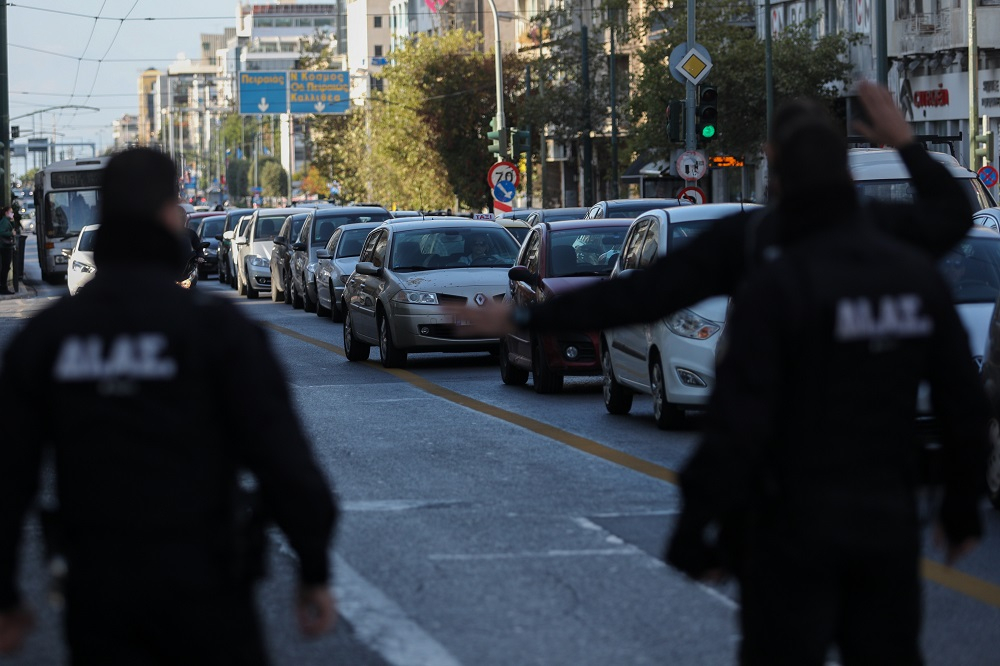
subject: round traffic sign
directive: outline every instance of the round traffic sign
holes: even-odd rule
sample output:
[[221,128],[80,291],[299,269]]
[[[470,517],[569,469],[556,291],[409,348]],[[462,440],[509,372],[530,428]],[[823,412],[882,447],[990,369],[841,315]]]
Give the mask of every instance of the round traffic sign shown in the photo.
[[507,203],[513,200],[516,194],[516,186],[514,182],[506,180],[500,180],[493,186],[493,196],[495,200],[502,202]]
[[704,152],[695,150],[693,151],[686,151],[679,156],[676,161],[676,172],[678,176],[687,181],[696,181],[704,177],[707,172],[707,159]]
[[683,200],[687,200],[694,204],[703,204],[706,200],[706,196],[703,190],[697,187],[691,186],[680,189],[677,195],[677,198]]
[[996,185],[1000,176],[1000,172],[994,167],[990,165],[986,165],[978,170],[978,177],[987,188],[992,187]]
[[520,175],[518,168],[515,164],[507,161],[502,161],[491,166],[487,175],[487,183],[492,190],[500,181],[505,181],[512,182],[515,188],[519,185]]

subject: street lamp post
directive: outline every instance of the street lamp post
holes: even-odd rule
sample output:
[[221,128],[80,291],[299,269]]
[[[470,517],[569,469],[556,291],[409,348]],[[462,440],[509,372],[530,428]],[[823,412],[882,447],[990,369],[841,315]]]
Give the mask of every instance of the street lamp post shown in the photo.
[[[499,29],[499,19],[497,10],[495,0],[489,0],[490,7],[493,18],[495,33],[495,66],[496,88],[496,128],[500,132],[501,140],[501,152],[507,152],[503,149],[506,143],[503,138],[507,131],[505,120],[504,104],[503,97],[503,79],[502,62],[501,39]],[[498,155],[498,162],[506,159],[506,154]]]

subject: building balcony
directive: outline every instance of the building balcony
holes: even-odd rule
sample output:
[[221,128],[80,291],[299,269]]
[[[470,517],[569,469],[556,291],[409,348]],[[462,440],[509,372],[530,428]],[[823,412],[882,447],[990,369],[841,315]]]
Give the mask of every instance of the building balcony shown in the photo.
[[[889,25],[888,46],[889,56],[894,58],[957,49],[968,48],[968,17],[966,7],[943,9],[937,12],[913,14],[902,19],[893,20]],[[1000,49],[1000,7],[977,7],[976,14],[978,45],[980,49]]]

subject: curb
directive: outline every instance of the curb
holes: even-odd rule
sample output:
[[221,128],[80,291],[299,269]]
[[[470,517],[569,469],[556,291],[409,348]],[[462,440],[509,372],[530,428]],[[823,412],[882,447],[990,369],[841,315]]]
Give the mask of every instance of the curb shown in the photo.
[[29,284],[21,282],[19,286],[19,291],[15,293],[0,295],[0,302],[3,302],[13,300],[23,300],[37,297],[38,293],[35,287]]

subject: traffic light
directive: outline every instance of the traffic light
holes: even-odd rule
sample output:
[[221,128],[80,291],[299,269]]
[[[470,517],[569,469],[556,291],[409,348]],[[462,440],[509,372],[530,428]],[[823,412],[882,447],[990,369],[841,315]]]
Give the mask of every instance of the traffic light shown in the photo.
[[523,154],[524,155],[530,154],[530,131],[526,130],[519,130],[513,127],[510,132],[511,136],[512,154],[516,158]]
[[488,147],[489,152],[501,158],[505,158],[507,153],[507,136],[504,127],[497,127],[497,119],[495,116],[490,122],[491,131],[487,133],[487,137],[491,142]]
[[697,129],[698,139],[705,144],[715,138],[718,132],[718,111],[717,107],[718,97],[717,89],[713,86],[705,85],[700,87],[699,98],[699,103],[697,109],[697,114],[699,118]]
[[667,109],[667,119],[668,135],[669,141],[676,143],[684,141],[685,102],[680,100],[673,100],[669,102]]
[[973,152],[974,157],[973,162],[975,162],[975,158],[982,157],[991,164],[994,160],[994,136],[992,131],[985,131],[983,134],[975,135],[974,140],[976,147]]

